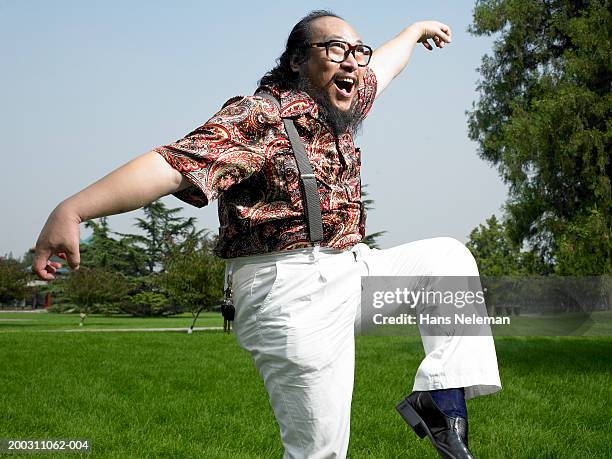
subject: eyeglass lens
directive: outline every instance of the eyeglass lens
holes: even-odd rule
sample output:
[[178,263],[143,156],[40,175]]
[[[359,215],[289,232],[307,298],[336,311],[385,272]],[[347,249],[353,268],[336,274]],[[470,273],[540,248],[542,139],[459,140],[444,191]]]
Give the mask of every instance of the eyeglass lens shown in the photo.
[[[328,57],[333,61],[339,63],[344,61],[347,56],[347,52],[349,48],[348,44],[341,42],[333,42],[329,44],[328,51]],[[371,52],[367,47],[359,45],[354,49],[354,55],[358,65],[367,65],[369,61]]]

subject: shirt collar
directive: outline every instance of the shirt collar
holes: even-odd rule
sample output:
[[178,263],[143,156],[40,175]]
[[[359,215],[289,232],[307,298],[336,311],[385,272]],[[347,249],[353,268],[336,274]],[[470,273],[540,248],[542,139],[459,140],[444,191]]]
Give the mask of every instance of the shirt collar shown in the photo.
[[271,93],[280,101],[280,116],[283,118],[296,118],[309,113],[313,118],[318,119],[318,107],[315,101],[306,92],[298,90],[281,90],[274,86],[268,86],[264,85],[259,87],[257,91],[267,91]]

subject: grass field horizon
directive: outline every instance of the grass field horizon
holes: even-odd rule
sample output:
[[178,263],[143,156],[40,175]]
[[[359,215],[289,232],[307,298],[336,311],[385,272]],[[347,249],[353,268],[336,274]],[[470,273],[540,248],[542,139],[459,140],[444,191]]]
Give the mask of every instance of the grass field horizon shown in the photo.
[[[91,457],[117,458],[136,457],[271,458],[282,456],[282,448],[267,396],[249,355],[240,349],[234,336],[218,331],[203,331],[192,334],[171,332],[41,333],[44,328],[79,327],[76,315],[2,313],[0,318],[33,319],[26,321],[0,321],[0,373],[1,395],[0,438],[56,439],[61,438],[89,439],[92,447]],[[577,458],[612,457],[612,415],[608,405],[612,399],[612,336],[584,337],[496,337],[496,342],[503,388],[499,393],[469,401],[470,445],[477,458]],[[357,336],[356,341],[356,369],[349,458],[437,458],[427,441],[417,439],[393,408],[411,389],[413,377],[423,354],[419,336]],[[149,319],[89,317],[86,327],[144,328],[162,326],[187,328],[191,323],[189,315],[178,317]],[[219,314],[205,314],[195,326],[222,326]],[[44,457],[65,457],[63,453]],[[33,457],[28,454],[7,457]]]

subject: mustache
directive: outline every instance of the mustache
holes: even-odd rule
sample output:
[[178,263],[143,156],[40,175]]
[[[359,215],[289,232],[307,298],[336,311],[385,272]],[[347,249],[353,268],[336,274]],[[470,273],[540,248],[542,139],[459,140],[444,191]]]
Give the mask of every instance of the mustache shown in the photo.
[[319,111],[319,119],[323,121],[329,127],[333,134],[337,137],[347,132],[354,136],[360,130],[363,120],[363,114],[358,105],[358,98],[356,95],[352,100],[350,108],[346,111],[340,110],[332,104],[326,89],[330,86],[334,84],[333,79],[323,88],[318,88],[314,86],[308,78],[304,76],[300,76],[298,80],[297,89],[307,93],[317,104]]

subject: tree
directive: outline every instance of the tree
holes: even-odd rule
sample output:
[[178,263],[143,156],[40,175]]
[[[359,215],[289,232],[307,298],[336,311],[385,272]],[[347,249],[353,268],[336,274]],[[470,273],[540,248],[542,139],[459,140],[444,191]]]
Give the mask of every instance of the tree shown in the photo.
[[174,308],[172,308],[168,297],[164,294],[158,291],[144,290],[130,296],[129,301],[121,305],[121,310],[134,316],[138,316],[142,317],[147,316],[155,316],[176,314],[178,311]]
[[[593,274],[593,267],[597,267],[596,273],[612,273],[612,258],[611,253],[612,241],[609,229],[610,223],[605,221],[606,217],[598,209],[591,209],[589,214],[579,216],[568,224],[558,240],[557,262],[556,271],[562,275],[570,275],[578,273]],[[595,237],[600,234],[601,240]]]
[[25,298],[27,291],[27,284],[28,276],[26,272],[18,261],[11,258],[6,258],[0,257],[0,304],[8,304]]
[[165,270],[164,259],[171,248],[191,237],[198,237],[202,232],[195,229],[195,217],[188,218],[176,216],[183,208],[167,208],[163,202],[159,200],[143,207],[145,218],[137,218],[137,225],[146,235],[124,235],[124,242],[139,244],[144,250],[146,254],[146,265],[149,273]]
[[126,297],[130,290],[131,286],[130,282],[123,274],[99,268],[93,268],[81,267],[80,269],[71,272],[64,286],[64,292],[76,306],[78,310],[85,313],[100,312],[113,312],[118,309],[119,305]]
[[504,310],[511,301],[509,297],[513,290],[513,280],[502,277],[516,275],[520,270],[520,251],[518,246],[511,241],[503,224],[498,221],[494,214],[486,221],[486,225],[481,224],[470,233],[469,240],[466,244],[476,259],[481,277],[481,282],[486,295],[486,302],[489,315],[495,316],[500,306]]
[[213,249],[215,241],[204,235],[190,237],[184,243],[173,246],[166,260],[166,270],[161,276],[161,283],[171,300],[181,308],[191,312],[193,318],[192,329],[200,313],[206,309],[211,309],[222,301],[225,265],[223,260],[214,255]]
[[470,233],[469,240],[466,244],[474,256],[477,262],[481,276],[503,276],[516,275],[521,271],[520,264],[520,250],[518,246],[511,241],[503,225],[497,219],[495,215],[486,220],[486,225],[481,224]]
[[[371,248],[379,248],[377,239],[386,233],[388,231],[380,231],[365,235],[365,236],[362,240],[363,243],[367,245]],[[361,194],[363,207],[363,211],[367,213],[368,212],[374,209],[374,199],[365,199],[369,194],[364,189],[368,186],[364,184],[361,188]]]
[[87,221],[85,226],[93,231],[92,235],[86,243],[82,243],[80,248],[82,265],[91,268],[99,268],[122,273],[127,276],[132,277],[140,276],[148,272],[146,262],[147,256],[144,249],[138,246],[133,242],[132,237],[123,237],[119,239],[115,239],[111,237],[111,231],[108,223],[108,219],[105,217],[96,221],[92,220]]
[[35,248],[31,248],[22,256],[21,261],[21,263],[22,267],[27,269],[27,268],[31,267],[34,259],[35,252]]
[[138,277],[132,280],[134,287],[130,292],[129,297],[121,303],[120,307],[121,311],[131,315],[140,317],[151,316],[166,316],[176,314],[180,312],[179,308],[172,304],[161,283],[162,274],[158,273],[153,273],[147,275]]
[[480,157],[496,166],[503,179],[509,186],[509,199],[505,207],[508,233],[516,245],[528,245],[539,258],[536,264],[563,274],[588,275],[612,273],[612,163],[610,158],[612,131],[610,112],[612,105],[610,61],[612,42],[610,38],[611,16],[608,1],[530,0],[477,0],[470,32],[479,36],[497,35],[491,56],[485,55],[479,68],[482,78],[477,87],[481,97],[467,113],[470,138],[478,142]]

